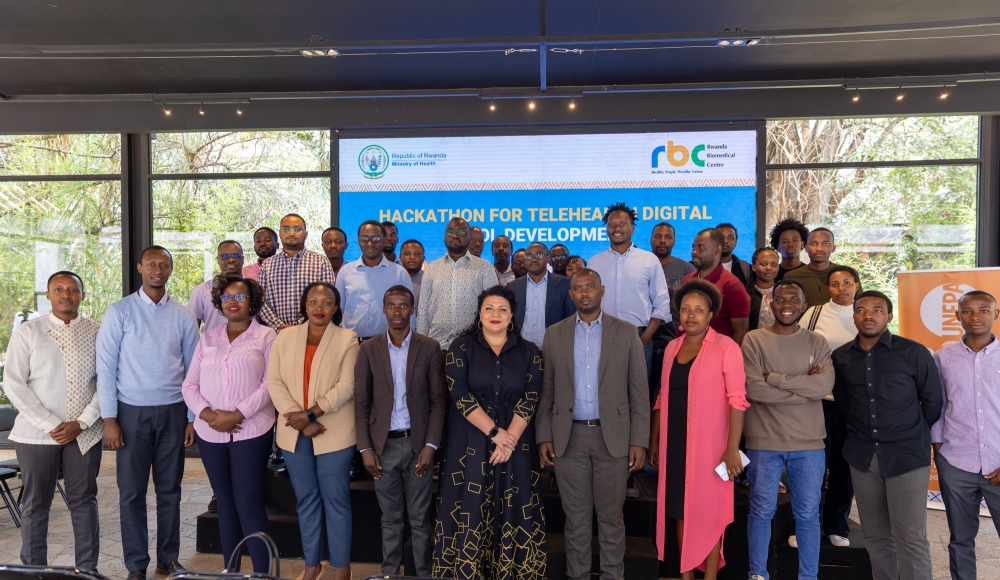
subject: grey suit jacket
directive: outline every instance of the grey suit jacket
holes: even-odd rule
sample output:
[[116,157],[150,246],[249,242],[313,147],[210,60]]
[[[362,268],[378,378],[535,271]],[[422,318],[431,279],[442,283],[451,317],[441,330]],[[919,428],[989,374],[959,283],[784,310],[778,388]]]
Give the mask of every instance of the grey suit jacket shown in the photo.
[[[410,419],[411,445],[414,452],[418,454],[427,443],[440,446],[448,400],[440,345],[434,339],[411,331],[406,372],[406,400]],[[390,360],[388,336],[383,333],[362,343],[355,366],[355,412],[358,450],[372,448],[381,456],[389,431],[394,401],[394,384]]]
[[[615,457],[627,456],[630,446],[648,447],[650,431],[650,411],[647,374],[644,351],[635,326],[604,313],[602,323],[602,343],[599,364],[599,410],[603,437],[610,454]],[[547,328],[544,340],[543,359],[545,367],[541,397],[536,414],[536,436],[538,442],[553,442],[556,457],[564,455],[571,433],[575,395],[574,376],[574,339],[577,316],[572,316]]]

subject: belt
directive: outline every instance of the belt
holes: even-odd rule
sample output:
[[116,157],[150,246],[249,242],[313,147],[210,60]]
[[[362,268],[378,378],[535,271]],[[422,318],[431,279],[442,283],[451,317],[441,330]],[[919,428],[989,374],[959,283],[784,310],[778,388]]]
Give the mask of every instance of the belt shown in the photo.
[[572,422],[575,424],[580,424],[590,426],[600,426],[601,424],[600,419],[588,419],[586,420],[573,420]]
[[388,432],[387,438],[391,439],[402,438],[408,438],[412,435],[410,429],[405,429],[403,430],[397,430]]

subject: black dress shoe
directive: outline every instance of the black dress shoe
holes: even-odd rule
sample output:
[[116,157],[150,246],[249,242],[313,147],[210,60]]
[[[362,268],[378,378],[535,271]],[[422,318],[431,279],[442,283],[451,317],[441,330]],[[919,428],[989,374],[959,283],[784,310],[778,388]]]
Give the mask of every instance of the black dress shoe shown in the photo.
[[154,572],[158,575],[168,575],[180,572],[184,572],[187,570],[176,561],[165,564],[158,564]]
[[142,570],[130,571],[128,575],[127,580],[146,580],[147,571],[143,568]]
[[638,490],[636,484],[634,477],[630,476],[627,481],[626,498],[638,498],[640,495]]
[[217,513],[218,509],[217,508],[217,496],[213,495],[207,507],[207,511],[210,513]]
[[281,449],[276,447],[272,453],[270,457],[270,463],[273,465],[284,465],[284,460]]

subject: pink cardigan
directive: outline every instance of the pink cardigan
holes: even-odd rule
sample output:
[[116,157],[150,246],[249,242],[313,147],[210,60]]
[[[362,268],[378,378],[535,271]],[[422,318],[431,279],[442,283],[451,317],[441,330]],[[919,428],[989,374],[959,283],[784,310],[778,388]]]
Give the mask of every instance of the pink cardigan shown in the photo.
[[[689,375],[686,470],[684,509],[684,534],[680,570],[703,569],[702,564],[709,553],[722,536],[726,527],[734,518],[734,488],[732,481],[723,481],[715,471],[727,446],[730,408],[745,410],[750,406],[746,399],[745,376],[741,349],[732,339],[709,329]],[[660,393],[653,410],[660,409],[660,417],[658,506],[665,505],[666,479],[667,422],[669,397],[662,397],[663,393],[669,393],[669,375],[672,364],[685,339],[683,335],[669,343],[665,351]],[[659,558],[663,560],[665,516],[661,506],[657,510],[657,546]],[[720,560],[720,568],[726,564],[723,556]]]

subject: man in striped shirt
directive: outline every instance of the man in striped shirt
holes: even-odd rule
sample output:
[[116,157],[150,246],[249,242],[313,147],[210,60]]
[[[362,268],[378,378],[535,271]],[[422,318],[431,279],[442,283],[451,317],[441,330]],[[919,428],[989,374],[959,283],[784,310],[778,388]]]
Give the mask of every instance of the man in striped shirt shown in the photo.
[[302,322],[299,306],[302,292],[309,283],[323,281],[334,284],[334,275],[329,260],[323,255],[306,249],[305,245],[308,235],[305,219],[296,214],[288,214],[280,221],[279,234],[281,241],[281,251],[264,261],[261,266],[259,281],[265,292],[265,303],[259,316],[264,323],[278,331]]

